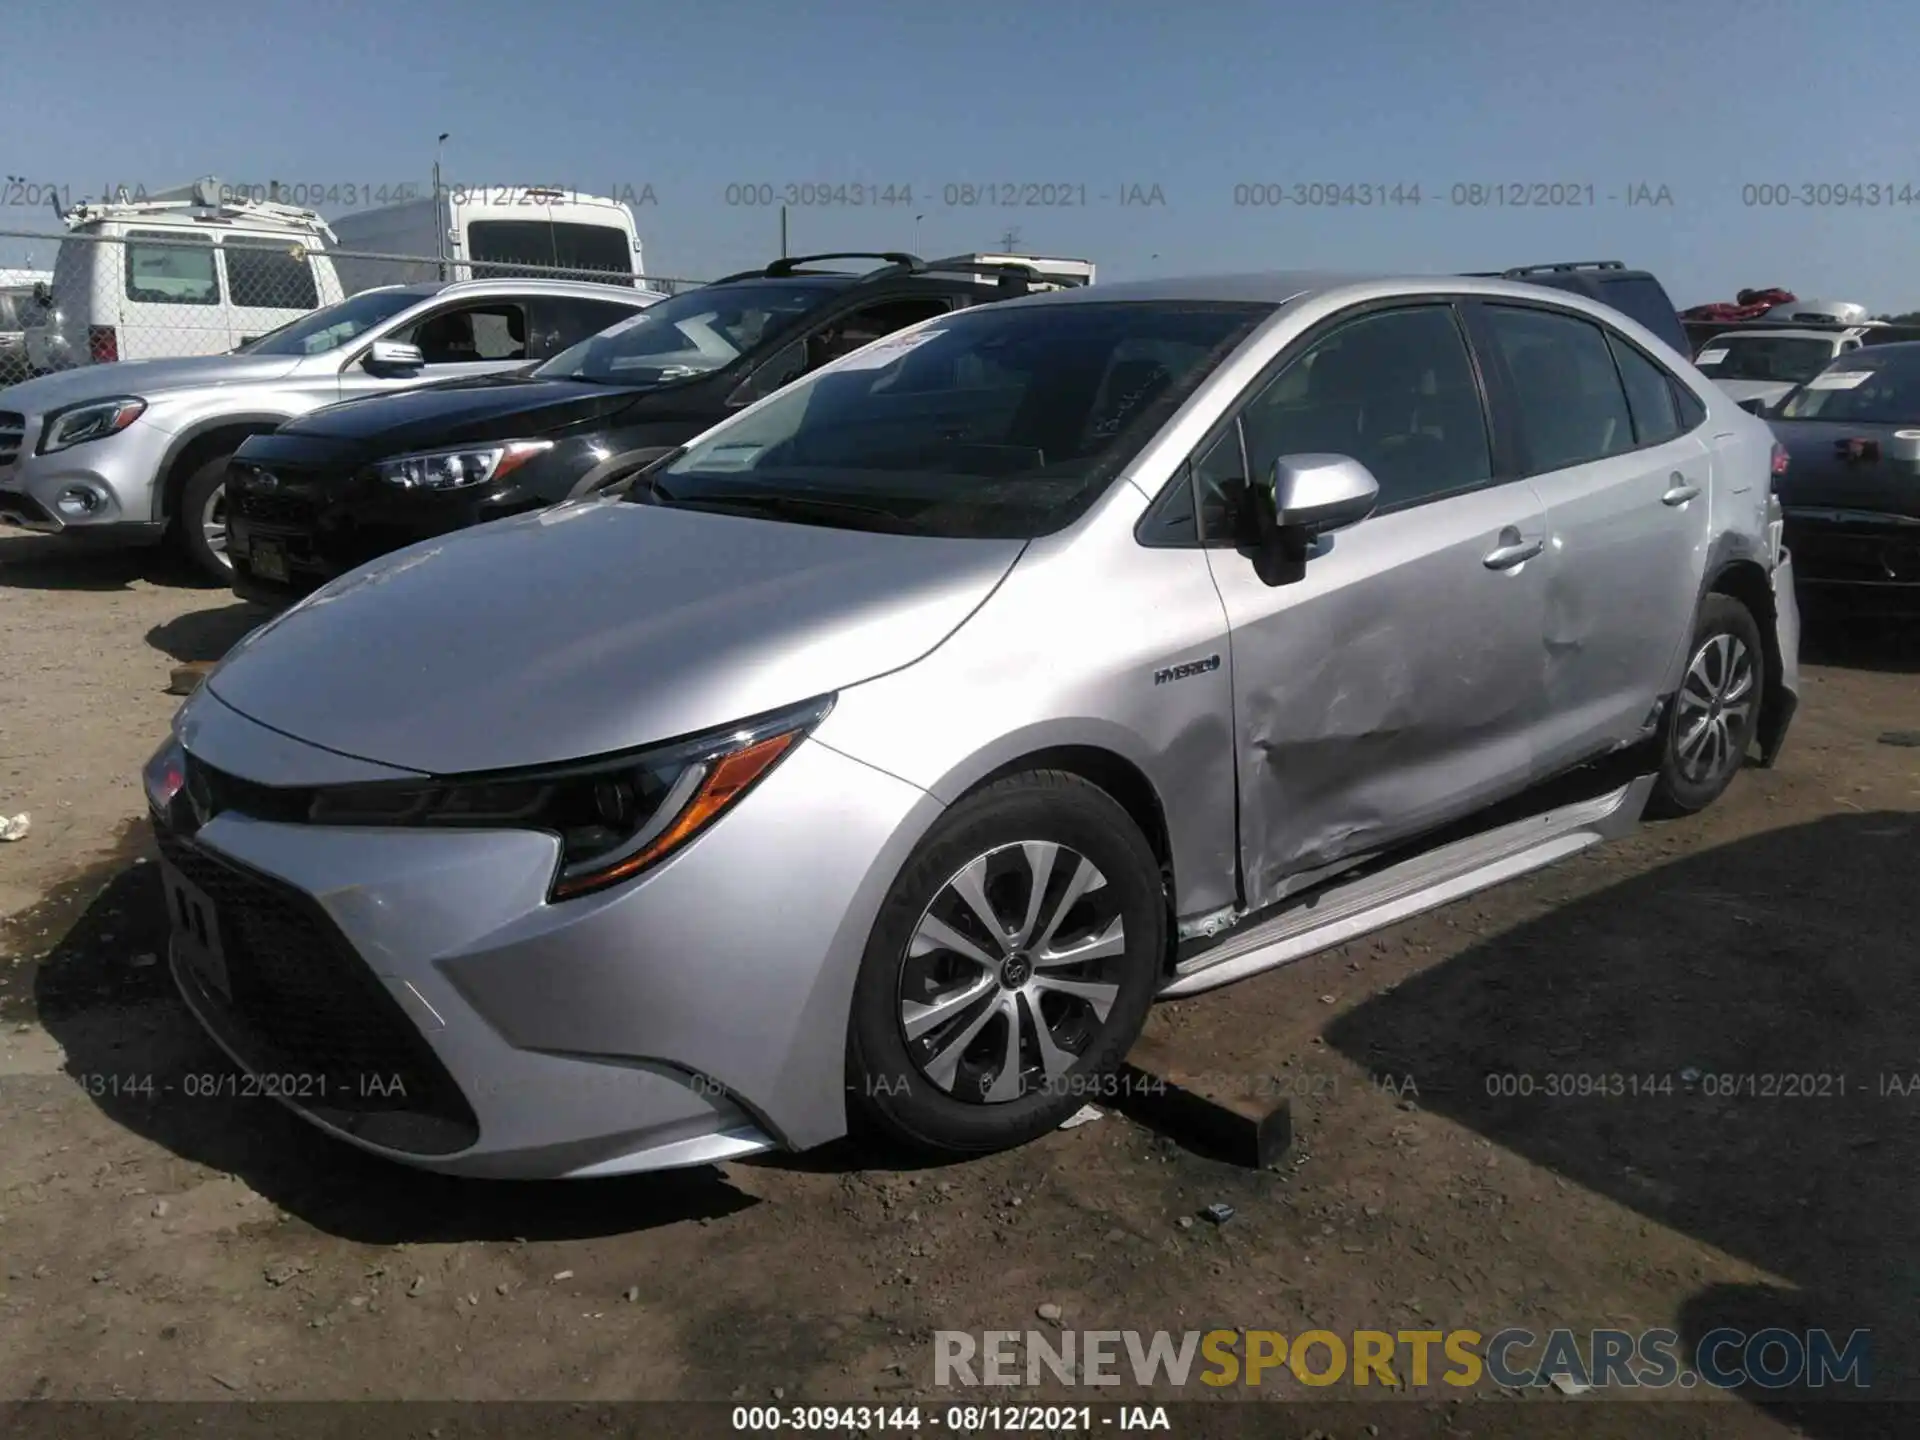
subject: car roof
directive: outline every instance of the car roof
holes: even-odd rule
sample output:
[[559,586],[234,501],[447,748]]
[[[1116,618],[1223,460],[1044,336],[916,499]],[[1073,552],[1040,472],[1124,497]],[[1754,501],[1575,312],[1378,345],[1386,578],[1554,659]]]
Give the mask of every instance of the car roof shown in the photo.
[[1716,343],[1752,337],[1763,338],[1794,338],[1836,341],[1847,338],[1849,331],[1837,328],[1816,328],[1781,326],[1773,327],[1737,328],[1714,333],[1709,343]]
[[759,275],[719,280],[697,289],[728,288],[815,288],[827,291],[846,289],[869,278],[870,274],[846,272],[824,272],[812,271],[777,277]]
[[[1386,272],[1343,272],[1299,270],[1182,277],[1108,283],[1014,298],[1001,302],[994,309],[1023,306],[1115,302],[1242,302],[1281,306],[1350,290],[1357,301],[1370,295],[1447,294],[1590,304],[1611,321],[1617,313],[1580,293],[1527,282],[1456,274],[1413,274]],[[1610,277],[1632,272],[1608,271]]]
[[600,282],[539,277],[516,277],[503,276],[459,281],[426,281],[370,288],[395,293],[411,295],[426,299],[452,291],[482,295],[506,292],[585,296],[605,298],[610,291],[633,295],[651,295],[658,299],[658,293],[615,281]]
[[1838,366],[1843,361],[1850,365],[1857,365],[1861,362],[1882,362],[1904,364],[1920,362],[1920,341],[1904,341],[1861,347],[1836,357],[1832,364]]

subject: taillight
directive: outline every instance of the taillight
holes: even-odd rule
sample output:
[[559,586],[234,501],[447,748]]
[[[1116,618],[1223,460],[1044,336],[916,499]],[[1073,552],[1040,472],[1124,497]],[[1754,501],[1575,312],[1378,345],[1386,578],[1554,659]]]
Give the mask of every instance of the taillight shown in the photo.
[[1772,445],[1771,462],[1771,473],[1776,479],[1786,474],[1790,463],[1790,453],[1785,445],[1777,441]]
[[110,326],[90,326],[88,330],[89,356],[94,363],[109,363],[118,361],[117,330]]

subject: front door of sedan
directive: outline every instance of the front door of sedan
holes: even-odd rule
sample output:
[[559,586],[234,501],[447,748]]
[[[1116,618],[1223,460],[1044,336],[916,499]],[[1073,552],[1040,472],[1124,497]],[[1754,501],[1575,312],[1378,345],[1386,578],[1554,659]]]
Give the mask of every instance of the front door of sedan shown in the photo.
[[[452,303],[402,320],[365,338],[341,367],[338,398],[343,401],[466,377],[500,373],[521,367],[529,362],[527,304],[514,298],[490,297]],[[414,345],[422,351],[423,365],[406,369],[368,368],[371,345],[376,339]]]
[[[1497,479],[1482,386],[1455,305],[1442,302],[1378,307],[1335,321],[1257,384],[1233,423],[1195,458],[1203,543],[1229,620],[1244,903],[1255,909],[1274,903],[1314,876],[1446,824],[1526,787],[1534,770],[1533,733],[1541,707],[1544,511],[1529,483]],[[1322,537],[1295,576],[1270,585],[1245,551],[1235,494],[1286,454],[1343,454],[1364,463],[1381,487],[1376,511],[1360,523]]]

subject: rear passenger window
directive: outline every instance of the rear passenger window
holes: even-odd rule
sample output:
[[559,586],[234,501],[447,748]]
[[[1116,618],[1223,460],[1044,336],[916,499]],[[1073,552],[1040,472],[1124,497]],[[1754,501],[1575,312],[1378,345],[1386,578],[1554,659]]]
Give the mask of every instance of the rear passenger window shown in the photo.
[[125,291],[127,300],[145,303],[219,305],[220,295],[211,237],[161,232],[130,232],[125,247]]
[[293,241],[281,242],[235,238],[224,243],[229,293],[236,307],[309,311],[318,307],[320,302],[310,261]]
[[[1262,388],[1241,413],[1249,474],[1263,476],[1282,455],[1316,452],[1339,454],[1361,461],[1378,480],[1382,511],[1488,484],[1493,473],[1484,413],[1468,349],[1450,304],[1389,309],[1354,319],[1321,339]],[[1200,504],[1203,523],[1219,512],[1219,496],[1209,495],[1208,471],[1219,467],[1202,464]]]
[[1691,389],[1676,379],[1672,384],[1672,391],[1678,412],[1682,433],[1688,433],[1705,423],[1708,413],[1706,407]]
[[1681,434],[1670,375],[1618,335],[1608,335],[1626,393],[1637,440],[1640,446],[1657,445]]
[[1491,304],[1485,308],[1489,327],[1512,379],[1520,429],[1529,460],[1528,473],[1545,474],[1635,449],[1634,428],[1625,393],[1603,331],[1591,322],[1561,313]]

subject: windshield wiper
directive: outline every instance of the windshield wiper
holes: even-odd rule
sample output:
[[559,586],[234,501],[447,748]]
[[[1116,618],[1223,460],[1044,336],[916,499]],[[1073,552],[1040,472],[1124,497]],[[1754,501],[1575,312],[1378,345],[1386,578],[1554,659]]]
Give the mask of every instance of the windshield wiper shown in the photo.
[[842,517],[862,521],[870,528],[903,534],[919,533],[919,527],[896,513],[881,507],[787,492],[769,491],[730,492],[723,495],[680,497],[671,495],[656,483],[647,487],[654,501],[680,508],[708,509],[720,512],[797,519]]

